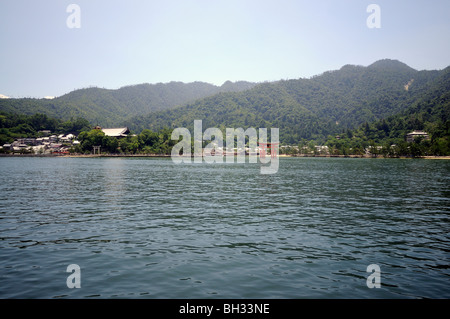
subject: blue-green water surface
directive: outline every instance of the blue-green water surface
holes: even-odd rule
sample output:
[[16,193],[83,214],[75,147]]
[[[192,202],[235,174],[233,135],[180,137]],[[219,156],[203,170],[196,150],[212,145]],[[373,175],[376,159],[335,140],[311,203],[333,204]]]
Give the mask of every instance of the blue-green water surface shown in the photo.
[[[279,171],[272,175],[260,175],[260,164],[175,164],[170,159],[154,158],[0,158],[0,298],[423,298],[450,298],[450,161],[444,160],[365,159],[335,158],[281,158]],[[378,264],[381,270],[381,288],[367,288],[367,265]],[[81,288],[68,288],[66,282],[70,263],[81,267]]]

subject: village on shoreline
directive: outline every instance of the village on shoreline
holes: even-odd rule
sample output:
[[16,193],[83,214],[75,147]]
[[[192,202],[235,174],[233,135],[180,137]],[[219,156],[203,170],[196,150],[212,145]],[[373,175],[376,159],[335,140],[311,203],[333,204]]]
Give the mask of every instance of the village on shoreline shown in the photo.
[[[137,154],[109,154],[105,153],[101,154],[79,154],[75,153],[71,154],[56,153],[46,154],[12,153],[0,153],[0,157],[15,158],[57,158],[127,158],[171,158],[171,155],[165,154],[147,154],[143,153]],[[450,160],[450,156],[423,156],[417,157],[405,156],[391,157],[367,155],[336,155],[294,154],[279,154],[278,158],[353,158],[376,159],[433,159]]]
[[[5,144],[0,147],[0,157],[61,157],[96,158],[100,157],[109,158],[132,157],[157,157],[166,158],[172,155],[167,153],[137,152],[136,153],[126,152],[113,153],[101,150],[101,146],[92,146],[92,151],[78,152],[81,143],[74,134],[69,134],[66,135],[62,134],[57,135],[48,130],[39,131],[40,137],[36,138],[17,138],[14,142]],[[370,146],[366,148],[362,154],[333,154],[329,147],[325,145],[315,145],[312,147],[303,146],[302,148],[296,145],[277,145],[277,157],[302,157],[339,158],[412,158],[435,159],[450,159],[450,156],[387,156],[381,152],[382,146]],[[100,131],[106,136],[117,140],[137,135],[132,135],[127,127],[121,128],[102,128],[97,126],[93,129]],[[247,155],[252,154],[261,155],[264,151],[260,146],[253,150],[246,147],[245,150],[235,148],[230,152],[234,155],[237,155],[238,151]],[[422,131],[413,131],[407,135],[407,141],[412,142],[417,137],[425,139],[429,139],[427,133]],[[225,155],[226,151],[219,147],[221,153]]]

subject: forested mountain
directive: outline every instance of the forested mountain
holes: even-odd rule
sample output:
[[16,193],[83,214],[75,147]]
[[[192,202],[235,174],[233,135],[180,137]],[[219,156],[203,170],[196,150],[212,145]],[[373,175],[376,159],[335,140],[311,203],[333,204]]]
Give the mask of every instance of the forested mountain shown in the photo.
[[[331,71],[312,78],[259,84],[244,91],[233,92],[235,83],[227,82],[221,88],[222,92],[170,110],[152,112],[145,116],[137,116],[128,121],[122,121],[119,125],[126,125],[140,135],[129,136],[117,145],[109,138],[102,136],[102,148],[111,152],[169,152],[171,147],[170,132],[174,127],[186,127],[192,130],[195,119],[203,120],[203,128],[212,127],[227,128],[247,127],[264,128],[279,127],[281,143],[299,145],[302,152],[306,145],[310,152],[315,150],[314,145],[326,144],[331,154],[340,155],[356,154],[362,156],[368,149],[386,156],[450,155],[450,66],[441,71],[417,71],[397,61],[383,60],[366,67],[347,65],[336,71]],[[97,130],[90,131],[93,123],[80,118],[64,121],[37,114],[30,116],[0,112],[0,141],[9,142],[20,136],[35,136],[39,130],[48,129],[57,132],[91,132],[84,135],[85,140],[77,151],[90,152],[91,139],[100,139]],[[97,104],[116,102],[122,100],[134,100],[136,105],[152,98],[144,86],[135,86],[113,91],[95,89],[98,101],[90,97]],[[412,143],[405,142],[405,135],[414,130],[425,130],[431,139],[420,139]],[[163,96],[170,96],[175,100],[178,93],[169,94],[167,86],[162,85],[160,99],[154,99],[152,105],[165,105]],[[77,90],[59,99],[85,100],[86,90]],[[181,83],[171,83],[172,87],[186,87]],[[192,96],[192,91],[183,96]]]
[[169,109],[208,96],[223,92],[231,92],[245,90],[257,85],[249,82],[234,82],[227,81],[221,87],[201,82],[188,83],[176,82],[152,84],[143,84],[123,87],[116,90],[97,88],[91,88],[79,89],[52,100],[44,99],[0,99],[0,111],[11,113],[31,115],[38,113],[45,114],[54,118],[65,120],[81,117],[90,121],[93,125],[98,124],[104,126],[123,126],[124,119],[134,116],[139,116],[154,111]]
[[194,119],[202,119],[204,127],[257,127],[278,127],[280,131],[280,141],[287,143],[294,144],[303,139],[324,141],[329,134],[337,134],[346,129],[355,129],[363,123],[376,121],[399,113],[407,109],[431,90],[445,71],[417,71],[398,61],[392,60],[380,60],[367,67],[348,65],[344,66],[339,70],[326,72],[313,78],[262,83],[246,91],[222,93],[199,100],[184,106],[164,111],[150,113],[146,116],[135,117],[125,122],[128,126],[137,131],[147,128],[155,130],[165,127],[185,127],[192,128]]
[[[373,145],[383,146],[381,152],[385,155],[407,154],[418,155],[448,155],[450,152],[450,66],[440,72],[437,78],[424,86],[418,99],[407,108],[399,113],[371,123],[365,123],[355,130],[346,130],[339,134],[339,139],[334,136],[329,137],[327,144],[341,154],[350,153],[350,149],[363,149],[368,146]],[[416,130],[423,130],[430,135],[430,140],[418,140],[413,143],[406,143],[405,138],[406,134]],[[393,149],[392,145],[396,145]]]
[[404,138],[405,135],[412,130],[424,130],[431,134],[434,138],[439,138],[450,135],[450,67],[446,67],[437,79],[428,85],[418,100],[405,110],[400,113],[379,121],[361,126],[360,130],[364,131],[364,135],[375,141],[380,141],[386,138]]
[[[200,82],[189,83],[173,82],[166,84],[145,84],[125,87],[115,90],[92,88],[77,90],[53,100],[37,99],[0,99],[0,111],[19,114],[30,114],[40,113],[65,121],[85,117],[92,125],[111,126],[129,126],[136,134],[145,129],[158,131],[164,128],[186,127],[192,130],[195,119],[203,120],[204,130],[208,127],[279,128],[281,142],[293,145],[306,140],[324,143],[332,137],[347,132],[362,139],[382,140],[398,138],[410,129],[425,129],[436,135],[442,135],[448,122],[449,68],[439,71],[416,71],[400,61],[386,59],[378,61],[366,67],[347,65],[338,70],[326,72],[308,79],[285,80],[258,84],[246,82],[226,82],[220,87]],[[382,126],[385,134],[377,129]],[[364,134],[360,126],[364,125]]]

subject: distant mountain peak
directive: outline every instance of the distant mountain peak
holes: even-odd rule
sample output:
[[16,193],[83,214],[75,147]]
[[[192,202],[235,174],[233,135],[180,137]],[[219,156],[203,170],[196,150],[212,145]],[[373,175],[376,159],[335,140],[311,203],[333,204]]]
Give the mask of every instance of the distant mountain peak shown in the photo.
[[368,68],[376,69],[380,69],[384,70],[388,69],[393,70],[399,69],[413,71],[417,71],[412,68],[406,64],[397,60],[393,59],[382,59],[375,62],[368,66]]
[[243,91],[253,88],[255,85],[256,87],[256,83],[245,81],[239,81],[233,82],[229,80],[226,80],[220,87],[220,89],[227,92],[234,91],[236,92]]
[[347,64],[343,66],[339,69],[342,70],[361,70],[359,69],[364,68],[364,66],[358,65]]

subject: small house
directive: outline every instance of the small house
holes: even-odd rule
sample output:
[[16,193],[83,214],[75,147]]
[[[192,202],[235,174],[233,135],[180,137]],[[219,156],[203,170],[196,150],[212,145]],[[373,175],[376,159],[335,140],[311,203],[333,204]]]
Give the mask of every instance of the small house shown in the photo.
[[4,150],[9,151],[13,151],[13,147],[12,145],[8,143],[9,144],[4,144],[3,147]]
[[430,140],[429,134],[423,131],[414,131],[412,132],[407,134],[406,137],[406,141],[409,142],[413,142],[415,139],[420,137],[424,139],[422,140]]
[[42,130],[37,133],[39,133],[44,136],[47,136],[51,134],[51,131],[49,130]]

